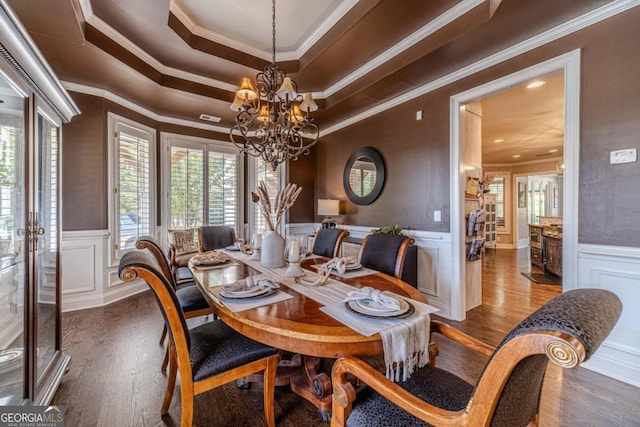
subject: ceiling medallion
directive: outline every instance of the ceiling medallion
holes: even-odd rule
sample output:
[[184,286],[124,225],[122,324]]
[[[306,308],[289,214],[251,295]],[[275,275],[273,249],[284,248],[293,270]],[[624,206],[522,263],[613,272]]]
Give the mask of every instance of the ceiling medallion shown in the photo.
[[256,157],[261,157],[275,171],[278,165],[290,159],[296,160],[298,156],[309,154],[311,147],[315,145],[319,137],[319,130],[310,113],[319,109],[310,92],[303,95],[298,94],[296,82],[290,78],[276,65],[275,16],[275,0],[272,0],[272,63],[267,65],[264,70],[256,75],[254,85],[248,77],[243,78],[230,109],[237,112],[235,123],[230,132],[230,140],[244,152]]

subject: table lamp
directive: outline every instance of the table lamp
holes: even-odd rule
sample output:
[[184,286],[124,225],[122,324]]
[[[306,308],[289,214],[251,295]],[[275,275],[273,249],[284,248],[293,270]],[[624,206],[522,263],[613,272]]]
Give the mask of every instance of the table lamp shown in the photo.
[[339,215],[339,200],[325,199],[318,199],[318,207],[317,214],[326,216],[322,222],[322,228],[336,228],[336,222],[332,217]]

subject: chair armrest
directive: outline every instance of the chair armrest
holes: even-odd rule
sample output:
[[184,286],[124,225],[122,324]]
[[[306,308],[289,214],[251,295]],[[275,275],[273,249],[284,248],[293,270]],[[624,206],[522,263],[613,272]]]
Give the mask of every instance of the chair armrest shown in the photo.
[[388,379],[382,374],[362,360],[353,356],[347,356],[336,361],[332,369],[332,380],[333,390],[331,427],[344,426],[351,411],[351,406],[356,396],[353,386],[347,379],[347,374],[351,374],[372,388],[387,399],[406,411],[426,422],[433,425],[456,425],[460,424],[459,418],[465,416],[465,410],[457,411],[449,411],[432,405],[418,398]]
[[494,353],[495,347],[491,346],[447,324],[436,320],[431,320],[431,333],[438,333],[472,350],[489,357]]

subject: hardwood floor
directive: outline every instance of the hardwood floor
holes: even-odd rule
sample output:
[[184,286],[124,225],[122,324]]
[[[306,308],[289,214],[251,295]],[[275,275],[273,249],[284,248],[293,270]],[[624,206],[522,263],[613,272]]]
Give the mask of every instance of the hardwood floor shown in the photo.
[[[168,417],[159,416],[166,379],[159,370],[165,352],[158,344],[162,318],[151,294],[146,292],[106,307],[63,314],[63,348],[72,358],[71,366],[55,396],[52,404],[65,406],[67,426],[173,426],[179,424],[179,390],[175,393]],[[640,389],[582,368],[563,370],[550,363],[544,384],[540,426],[640,426]],[[525,251],[487,250],[484,257],[483,305],[469,312],[465,322],[447,322],[495,346],[506,333],[529,313],[561,291],[559,286],[534,284],[519,273],[529,268]],[[261,386],[257,384],[249,390],[241,390],[233,383],[195,397],[194,426],[263,426]],[[279,426],[324,426],[312,405],[282,387],[276,390],[276,421]],[[458,348],[441,338],[438,364],[473,383],[484,363],[483,358]]]

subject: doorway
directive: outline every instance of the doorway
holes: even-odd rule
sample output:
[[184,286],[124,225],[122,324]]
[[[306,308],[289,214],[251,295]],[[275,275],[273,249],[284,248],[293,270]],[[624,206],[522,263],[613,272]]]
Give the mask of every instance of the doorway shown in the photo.
[[[466,290],[467,276],[465,262],[466,257],[464,239],[465,216],[464,212],[466,176],[465,169],[465,146],[463,117],[465,104],[524,84],[542,76],[561,73],[564,81],[564,161],[565,167],[562,188],[564,197],[564,237],[566,242],[563,248],[563,267],[566,284],[565,290],[569,289],[575,281],[577,269],[577,250],[578,194],[577,171],[578,167],[579,93],[580,51],[574,51],[451,97],[451,172],[452,253],[453,267],[451,294],[451,316],[457,320],[463,320],[466,316]],[[517,201],[517,188],[506,189],[505,196]],[[518,238],[512,234],[510,243],[516,248]],[[518,211],[513,211],[512,217],[516,218]],[[516,202],[509,206],[518,206]]]

